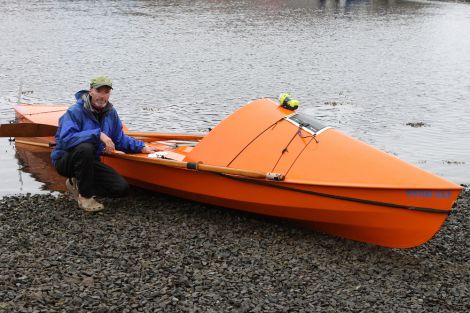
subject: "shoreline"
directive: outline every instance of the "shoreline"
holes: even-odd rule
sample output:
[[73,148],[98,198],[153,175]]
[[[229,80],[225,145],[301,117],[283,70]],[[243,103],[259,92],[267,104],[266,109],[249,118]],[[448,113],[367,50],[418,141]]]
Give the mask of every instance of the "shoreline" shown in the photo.
[[390,249],[339,238],[301,228],[291,222],[188,201],[134,188],[129,198],[106,200],[107,211],[97,214],[84,213],[64,195],[19,195],[0,198],[0,313],[24,311],[53,312],[65,311],[122,312],[262,312],[285,311],[312,312],[363,311],[468,312],[470,307],[470,191],[467,185],[441,230],[427,244],[411,249]]

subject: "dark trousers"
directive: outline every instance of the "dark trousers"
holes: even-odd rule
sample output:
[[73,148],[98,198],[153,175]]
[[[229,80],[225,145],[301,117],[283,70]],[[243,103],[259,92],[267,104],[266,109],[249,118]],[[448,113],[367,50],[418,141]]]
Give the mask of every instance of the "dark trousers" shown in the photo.
[[125,196],[129,190],[129,186],[126,180],[112,168],[95,159],[95,146],[90,143],[81,143],[72,150],[63,155],[61,158],[57,160],[55,165],[57,172],[61,175],[69,178],[74,177],[77,179],[79,192],[82,196],[88,198],[92,196],[109,197],[116,197]]

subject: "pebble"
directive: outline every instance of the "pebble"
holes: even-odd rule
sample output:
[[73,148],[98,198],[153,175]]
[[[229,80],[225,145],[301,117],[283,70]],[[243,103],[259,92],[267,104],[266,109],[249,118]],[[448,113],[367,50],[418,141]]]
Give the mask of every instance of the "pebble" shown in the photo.
[[0,198],[0,312],[253,312],[470,312],[470,190],[463,192],[457,201],[452,213],[436,236],[426,244],[412,249],[389,249],[338,238],[302,228],[294,223],[197,203],[133,188],[131,196],[124,199],[105,199],[106,210],[100,214],[87,214],[78,209],[76,204],[63,195],[29,195]]

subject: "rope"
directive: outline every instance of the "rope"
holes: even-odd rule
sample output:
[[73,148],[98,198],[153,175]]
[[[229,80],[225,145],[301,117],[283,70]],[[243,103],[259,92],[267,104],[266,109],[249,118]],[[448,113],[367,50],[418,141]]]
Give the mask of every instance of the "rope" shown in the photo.
[[274,170],[283,156],[285,152],[288,152],[288,148],[294,139],[298,134],[301,138],[302,137],[301,132],[302,126],[299,125],[299,127],[295,132],[291,139],[290,140],[286,145],[284,149],[282,150],[280,155],[278,159],[273,167],[271,171],[275,171]]
[[284,120],[284,117],[269,125],[265,130],[264,130],[260,133],[253,139],[237,154],[226,166],[229,167],[247,147],[248,147],[257,139],[269,129],[275,127],[280,121]]

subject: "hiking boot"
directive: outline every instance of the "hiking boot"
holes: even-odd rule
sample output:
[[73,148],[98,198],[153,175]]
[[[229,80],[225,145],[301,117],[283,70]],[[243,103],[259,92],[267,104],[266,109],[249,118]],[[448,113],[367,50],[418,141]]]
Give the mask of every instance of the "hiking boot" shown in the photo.
[[98,202],[93,198],[95,197],[86,198],[80,195],[79,194],[77,201],[80,208],[87,212],[96,212],[100,211],[104,209],[104,205]]
[[78,201],[79,193],[77,181],[75,177],[71,177],[73,178],[68,178],[66,181],[66,185],[67,189],[70,194],[70,195],[74,200]]

